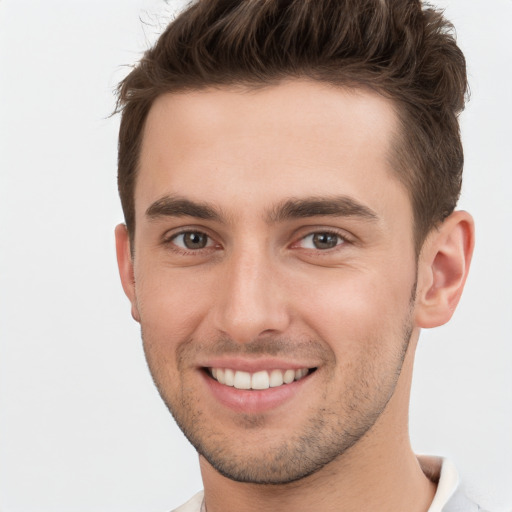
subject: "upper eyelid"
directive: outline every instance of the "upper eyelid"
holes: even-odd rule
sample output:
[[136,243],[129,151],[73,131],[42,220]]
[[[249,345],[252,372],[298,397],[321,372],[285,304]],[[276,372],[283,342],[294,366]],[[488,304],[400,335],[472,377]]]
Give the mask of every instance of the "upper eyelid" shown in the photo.
[[168,240],[172,240],[180,236],[186,235],[188,233],[192,233],[196,234],[205,235],[209,240],[213,241],[214,239],[208,234],[200,231],[190,230],[185,230],[187,231],[178,232],[173,234],[168,237]]
[[[161,245],[166,247],[166,249],[171,251],[176,254],[183,256],[196,256],[198,257],[206,254],[217,248],[218,244],[215,239],[203,230],[195,229],[183,229],[178,231],[164,234],[162,238]],[[207,245],[205,247],[194,249],[190,249],[186,247],[182,247],[175,242],[175,239],[188,233],[199,233],[205,235],[208,239]]]
[[301,240],[309,236],[316,234],[321,234],[326,233],[338,236],[342,239],[348,242],[355,242],[357,239],[357,237],[343,228],[315,226],[305,226],[295,231],[295,240]]
[[318,231],[314,231],[306,234],[299,239],[303,239],[319,234],[326,234],[336,236],[343,240],[348,240],[348,237],[336,231],[322,230]]
[[341,240],[336,245],[331,248],[325,249],[314,249],[310,248],[304,249],[309,251],[316,250],[314,251],[326,252],[340,248],[338,247],[347,243],[352,243],[349,239],[338,232],[325,230],[323,231],[314,231],[304,235],[299,238],[299,239],[292,243],[292,246],[299,244],[308,238],[313,236],[317,234],[327,234],[336,236]]
[[203,227],[189,226],[186,226],[172,229],[170,229],[164,232],[161,237],[162,241],[167,242],[180,235],[188,233],[198,233],[206,235],[209,239],[215,240],[215,238],[208,229]]
[[[176,253],[185,254],[201,254],[205,251],[212,251],[218,243],[214,237],[213,237],[203,229],[195,229],[190,227],[185,229],[168,230],[161,236],[159,244],[163,247]],[[178,237],[188,233],[199,233],[205,235],[208,239],[207,245],[205,247],[196,249],[189,249],[185,247],[182,247],[174,240]]]

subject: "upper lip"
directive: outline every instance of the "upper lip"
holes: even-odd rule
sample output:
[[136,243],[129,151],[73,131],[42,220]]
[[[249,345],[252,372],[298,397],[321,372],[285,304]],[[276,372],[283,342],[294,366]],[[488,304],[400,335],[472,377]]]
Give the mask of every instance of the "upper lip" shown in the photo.
[[315,368],[319,365],[311,362],[292,361],[279,358],[269,357],[261,357],[252,359],[236,357],[219,357],[207,360],[199,367],[206,368],[226,368],[253,373],[264,370],[272,370],[276,369],[285,370],[291,369],[296,370],[304,368]]

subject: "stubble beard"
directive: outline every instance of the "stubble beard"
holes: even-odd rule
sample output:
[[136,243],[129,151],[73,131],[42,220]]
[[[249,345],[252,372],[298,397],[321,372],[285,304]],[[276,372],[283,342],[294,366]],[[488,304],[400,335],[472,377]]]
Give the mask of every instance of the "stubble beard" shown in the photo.
[[[322,398],[331,407],[321,406],[309,411],[308,418],[297,433],[295,421],[291,419],[291,434],[274,440],[265,430],[266,415],[240,414],[236,420],[242,439],[239,443],[224,432],[222,425],[211,420],[197,404],[197,397],[188,391],[187,383],[181,382],[178,393],[169,393],[164,383],[171,377],[161,359],[153,358],[145,342],[146,357],[155,383],[163,400],[180,428],[199,454],[203,456],[214,469],[224,476],[234,481],[258,484],[285,485],[295,482],[313,474],[344,454],[360,441],[372,428],[385,409],[395,390],[412,334],[412,322],[410,313],[402,326],[400,335],[402,343],[386,361],[387,370],[385,375],[376,374],[375,364],[364,365],[336,400],[328,401],[327,390]],[[249,352],[274,353],[284,353],[299,344],[290,340],[268,340],[267,342],[249,345]],[[177,350],[178,371],[180,362],[187,359],[189,350],[201,351],[200,344],[186,343]],[[313,347],[328,360],[332,360],[333,354],[326,353],[325,343],[310,341],[303,343],[305,351]],[[244,432],[252,434],[258,431],[260,443],[255,447],[243,440]],[[220,353],[225,345],[232,347],[236,344],[229,340],[223,340],[216,343]],[[374,340],[372,346],[377,351],[380,344]],[[378,358],[373,360],[378,367],[380,362]],[[179,370],[176,378],[181,379]]]

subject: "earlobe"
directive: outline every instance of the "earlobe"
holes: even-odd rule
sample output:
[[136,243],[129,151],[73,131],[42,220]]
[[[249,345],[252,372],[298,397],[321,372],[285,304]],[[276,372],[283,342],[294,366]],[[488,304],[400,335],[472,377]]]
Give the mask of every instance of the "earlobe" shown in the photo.
[[130,244],[130,238],[125,224],[120,224],[115,228],[116,249],[117,259],[119,272],[123,289],[131,304],[131,310],[132,316],[137,322],[141,322],[136,300],[135,283],[133,261]]
[[425,242],[419,257],[418,268],[418,285],[416,297],[416,323],[419,327],[428,328],[439,326],[449,321],[453,314],[461,296],[468,273],[474,246],[474,223],[470,214],[464,211],[455,211],[437,228],[432,231]]

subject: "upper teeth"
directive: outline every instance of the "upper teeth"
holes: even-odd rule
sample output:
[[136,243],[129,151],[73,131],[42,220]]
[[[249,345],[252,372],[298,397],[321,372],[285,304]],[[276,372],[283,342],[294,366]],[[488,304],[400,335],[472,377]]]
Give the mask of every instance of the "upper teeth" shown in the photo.
[[239,389],[246,390],[252,389],[255,390],[263,390],[272,387],[277,387],[301,379],[309,373],[309,369],[305,368],[294,370],[293,369],[283,370],[276,369],[268,371],[264,370],[253,373],[225,368],[211,368],[210,373],[219,383]]

